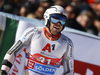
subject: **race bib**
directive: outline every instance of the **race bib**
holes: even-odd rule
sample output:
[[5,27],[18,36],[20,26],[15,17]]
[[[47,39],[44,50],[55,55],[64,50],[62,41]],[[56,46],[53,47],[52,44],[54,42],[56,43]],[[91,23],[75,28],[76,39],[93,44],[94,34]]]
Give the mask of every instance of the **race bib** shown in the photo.
[[57,69],[57,67],[58,69],[61,63],[62,59],[63,58],[58,59],[60,58],[53,58],[45,56],[41,54],[37,53],[33,55],[32,55],[28,53],[26,56],[28,60],[27,67],[26,65],[25,69],[32,74],[32,72],[35,72],[39,74],[43,74],[48,75],[46,74],[50,75],[54,75]]

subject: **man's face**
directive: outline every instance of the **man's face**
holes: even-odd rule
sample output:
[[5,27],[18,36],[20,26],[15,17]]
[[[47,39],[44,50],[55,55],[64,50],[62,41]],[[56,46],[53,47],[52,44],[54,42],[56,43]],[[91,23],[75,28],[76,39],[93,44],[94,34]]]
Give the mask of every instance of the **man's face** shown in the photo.
[[51,22],[50,25],[51,34],[56,35],[60,33],[58,32],[61,32],[63,27],[59,22],[54,24],[54,23]]
[[45,12],[45,8],[41,6],[40,6],[35,13],[38,19],[42,19],[43,17],[43,13]]
[[90,26],[90,19],[85,15],[83,15],[81,19],[80,23],[82,26],[82,27],[86,28]]
[[69,5],[68,7],[67,5],[65,9],[67,13],[67,18],[70,18],[71,13],[73,10],[73,8]]
[[100,16],[100,3],[98,4],[97,5],[95,9],[97,9],[95,11],[97,16]]
[[50,30],[51,34],[55,35],[59,34],[62,30],[63,26],[66,24],[66,20],[67,20],[66,16],[65,16],[61,14],[52,14],[50,17]]

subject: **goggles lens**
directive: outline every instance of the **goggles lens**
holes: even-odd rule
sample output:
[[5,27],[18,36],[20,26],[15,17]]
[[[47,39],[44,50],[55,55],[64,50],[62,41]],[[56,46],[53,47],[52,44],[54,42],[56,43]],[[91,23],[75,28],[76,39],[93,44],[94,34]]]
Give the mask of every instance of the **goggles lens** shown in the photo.
[[66,21],[66,17],[63,15],[57,14],[53,14],[55,15],[52,15],[50,19],[52,23],[56,23],[60,22],[62,24],[60,25],[65,25]]

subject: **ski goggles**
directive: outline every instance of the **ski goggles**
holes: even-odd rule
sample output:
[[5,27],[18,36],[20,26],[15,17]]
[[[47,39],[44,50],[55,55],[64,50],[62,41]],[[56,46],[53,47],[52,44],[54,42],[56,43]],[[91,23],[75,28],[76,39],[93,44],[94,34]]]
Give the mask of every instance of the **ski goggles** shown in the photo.
[[60,25],[65,25],[66,24],[66,20],[67,20],[66,16],[59,14],[53,14],[52,16],[51,14],[50,21],[55,24],[59,22],[62,24]]

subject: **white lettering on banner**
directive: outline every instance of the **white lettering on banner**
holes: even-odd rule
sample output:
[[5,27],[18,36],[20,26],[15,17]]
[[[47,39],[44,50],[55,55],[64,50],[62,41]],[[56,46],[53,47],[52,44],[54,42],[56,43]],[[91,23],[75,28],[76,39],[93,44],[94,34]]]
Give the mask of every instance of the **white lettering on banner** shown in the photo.
[[93,70],[92,72],[89,68],[88,70],[87,68],[86,75],[93,75]]
[[55,72],[56,70],[55,69],[45,68],[41,66],[36,66],[36,69],[41,71],[50,72]]

